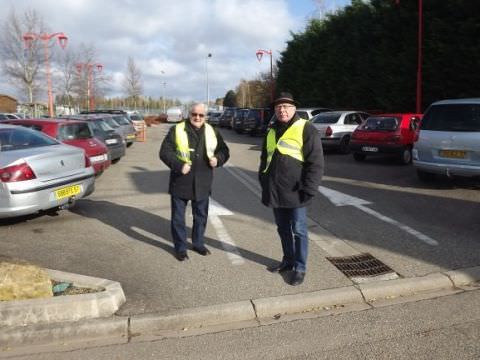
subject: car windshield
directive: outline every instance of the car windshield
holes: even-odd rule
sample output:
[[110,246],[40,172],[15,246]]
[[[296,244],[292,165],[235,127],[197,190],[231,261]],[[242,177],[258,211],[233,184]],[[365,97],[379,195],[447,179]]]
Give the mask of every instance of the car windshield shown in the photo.
[[337,123],[340,117],[340,114],[336,113],[320,113],[313,117],[311,121],[314,123],[325,124],[332,124]]
[[75,124],[67,124],[63,125],[59,128],[59,132],[58,136],[59,140],[72,140],[87,139],[92,137],[92,133],[91,133],[90,129],[86,123],[79,123]]
[[113,128],[117,128],[121,126],[114,120],[114,119],[110,117],[106,117],[105,119],[104,117],[104,121]]
[[130,117],[131,120],[138,121],[143,120],[143,119],[140,115],[136,114],[131,114]]
[[114,130],[108,123],[103,120],[94,120],[96,121],[92,121],[92,125],[93,124],[95,129],[99,129],[105,131],[112,131]]
[[393,117],[369,117],[366,121],[362,128],[366,130],[385,130],[387,131],[396,130],[399,122],[397,118]]
[[54,145],[58,145],[58,142],[40,132],[33,130],[28,129],[21,127],[16,128],[0,129],[0,151],[9,151],[21,149],[25,149],[39,147]]
[[480,104],[451,104],[447,105],[434,105],[426,112],[421,124],[421,130],[444,131],[456,131],[461,132],[465,131],[470,132],[480,132]]
[[118,124],[123,125],[130,125],[130,123],[126,117],[122,115],[118,115],[120,116],[114,116],[113,118]]

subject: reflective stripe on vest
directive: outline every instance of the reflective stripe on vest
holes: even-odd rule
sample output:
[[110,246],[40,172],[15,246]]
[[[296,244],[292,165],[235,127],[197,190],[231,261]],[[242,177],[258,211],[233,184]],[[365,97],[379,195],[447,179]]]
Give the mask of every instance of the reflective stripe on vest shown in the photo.
[[[175,126],[175,135],[177,154],[178,159],[186,163],[191,164],[190,154],[190,150],[187,133],[185,129],[185,122],[183,121]],[[213,128],[210,124],[205,123],[205,140],[207,156],[209,159],[213,157],[218,142]]]
[[304,161],[303,154],[303,130],[308,120],[300,119],[296,121],[288,128],[277,142],[275,138],[275,131],[272,127],[268,132],[266,142],[267,157],[265,169],[262,172],[266,172],[271,162],[274,153],[276,149],[282,154],[285,155],[290,156],[302,162]]

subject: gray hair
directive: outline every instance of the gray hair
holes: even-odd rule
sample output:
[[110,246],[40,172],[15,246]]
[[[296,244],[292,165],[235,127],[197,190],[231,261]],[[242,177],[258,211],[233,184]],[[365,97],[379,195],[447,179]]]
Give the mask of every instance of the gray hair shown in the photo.
[[198,102],[193,103],[190,107],[190,113],[194,107],[198,106],[202,106],[204,110],[205,114],[207,110],[207,109],[206,105],[204,103]]

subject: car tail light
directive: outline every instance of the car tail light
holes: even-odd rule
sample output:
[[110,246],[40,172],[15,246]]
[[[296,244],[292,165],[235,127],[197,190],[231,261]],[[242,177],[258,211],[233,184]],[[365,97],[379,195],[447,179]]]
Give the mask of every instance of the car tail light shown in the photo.
[[332,135],[333,133],[333,132],[330,126],[328,126],[325,132],[325,136],[327,136],[327,137]]
[[85,156],[85,168],[91,167],[91,163],[90,159],[86,154]]
[[16,182],[29,180],[37,178],[33,171],[27,163],[23,161],[23,163],[6,167],[0,169],[0,182]]

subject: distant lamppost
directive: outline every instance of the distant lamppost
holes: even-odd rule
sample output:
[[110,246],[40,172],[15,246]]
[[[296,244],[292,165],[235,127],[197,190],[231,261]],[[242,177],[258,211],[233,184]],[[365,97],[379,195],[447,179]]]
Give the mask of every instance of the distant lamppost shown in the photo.
[[48,95],[48,106],[49,116],[54,117],[53,106],[52,82],[51,80],[49,58],[49,41],[53,38],[57,38],[60,46],[63,50],[67,44],[68,38],[63,32],[59,32],[50,34],[44,33],[45,34],[40,34],[28,32],[23,35],[23,39],[25,43],[26,49],[31,49],[32,41],[37,40],[42,40],[43,42],[45,58]]
[[[163,87],[162,98],[163,107],[163,111],[164,115],[166,113],[165,102],[165,91],[166,83],[164,80],[162,83]],[[161,72],[162,76],[166,73],[162,70]]]
[[205,60],[206,76],[206,102],[207,110],[208,112],[209,104],[209,85],[208,68],[208,59],[212,57],[212,54],[210,53],[209,52]]
[[272,50],[268,50],[258,49],[256,52],[256,56],[259,62],[262,58],[264,54],[266,54],[270,56],[270,88],[271,92],[270,96],[271,98],[271,102],[273,102],[274,96],[274,88],[273,71],[273,67]]
[[94,84],[93,77],[94,72],[100,73],[103,69],[103,64],[99,63],[86,63],[77,63],[76,65],[78,74],[80,75],[84,69],[87,74],[87,88],[88,110],[95,110]]
[[[422,109],[422,66],[423,34],[423,0],[418,0],[418,19],[417,42],[417,66],[416,89],[416,113],[421,113]],[[400,0],[395,0],[396,5],[400,5]]]

